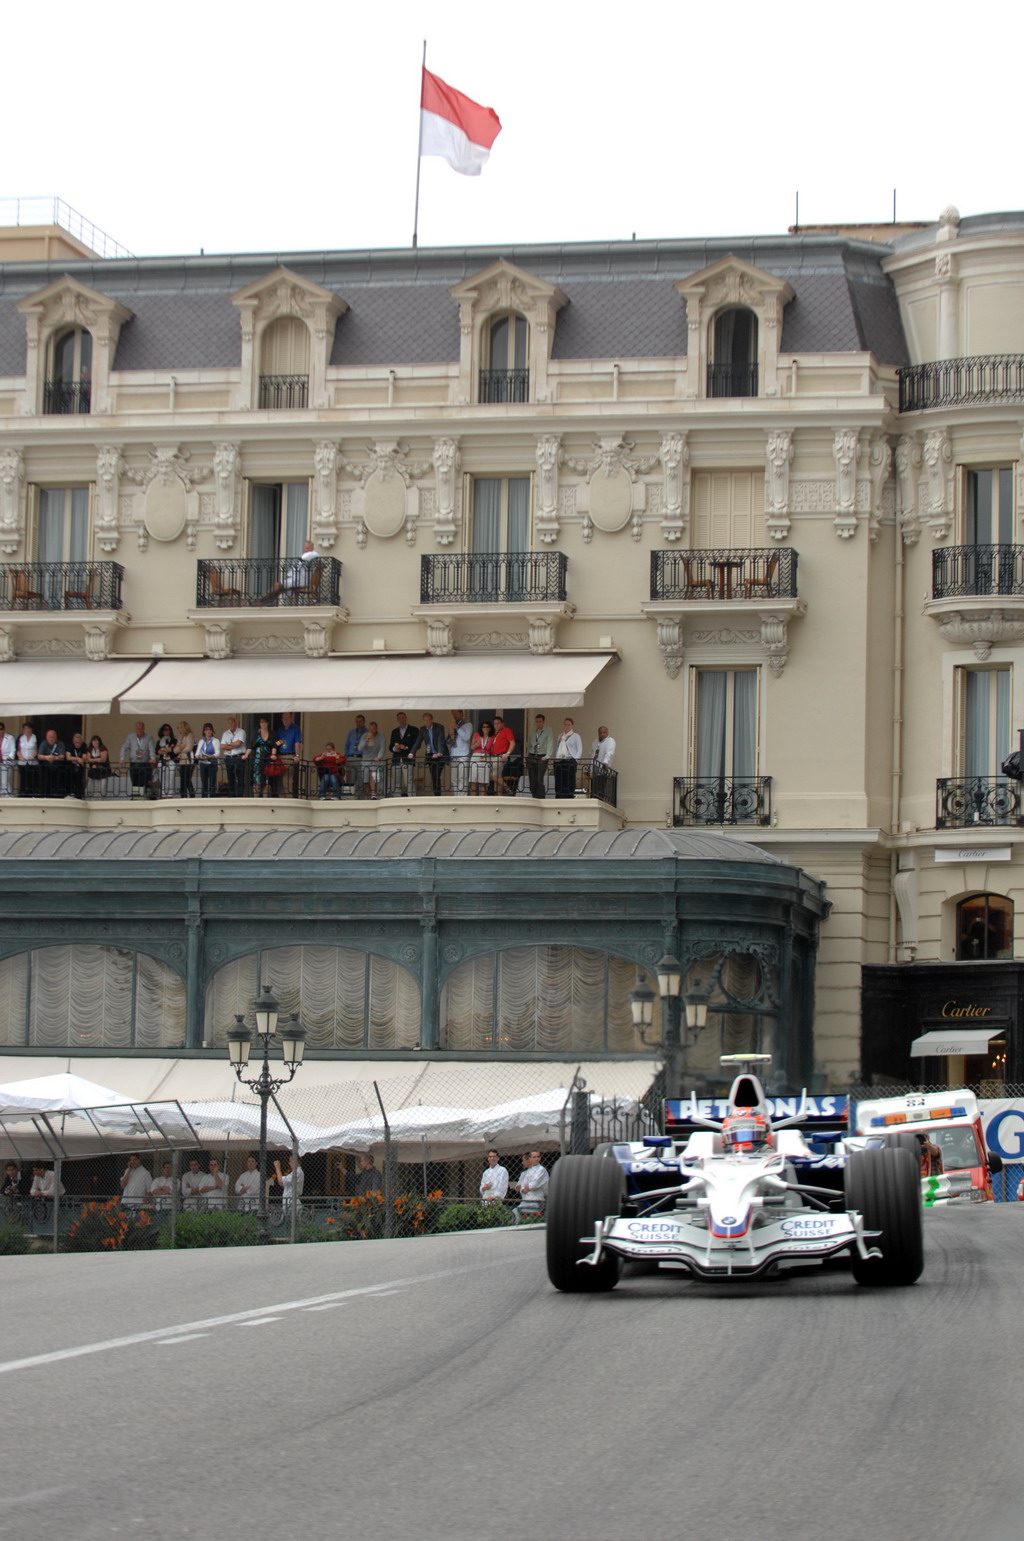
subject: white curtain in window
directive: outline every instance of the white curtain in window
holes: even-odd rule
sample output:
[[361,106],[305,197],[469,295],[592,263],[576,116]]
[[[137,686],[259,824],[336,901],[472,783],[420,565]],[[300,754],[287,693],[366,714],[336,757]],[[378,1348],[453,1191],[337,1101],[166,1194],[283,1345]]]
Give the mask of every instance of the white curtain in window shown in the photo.
[[50,1047],[123,1049],[131,1047],[181,1047],[185,1034],[185,990],[181,978],[164,962],[122,948],[73,944],[38,949],[0,962],[0,1003],[6,1044]]
[[757,674],[755,670],[745,671],[736,671],[733,676],[734,696],[733,719],[733,775],[739,778],[753,778],[756,773],[756,724],[757,702]]
[[140,952],[136,957],[136,992],[134,1045],[139,1048],[184,1047],[186,1039],[186,995],[182,979],[168,964]]
[[720,779],[726,775],[726,715],[728,676],[725,671],[698,671],[698,685],[695,774],[699,779]]
[[309,530],[308,503],[309,489],[308,483],[292,483],[286,485],[286,524],[284,557],[300,555]]
[[520,552],[529,550],[530,524],[530,478],[510,478],[508,482],[508,515],[507,548],[508,552]]
[[0,962],[0,1044],[6,1047],[24,1046],[28,1042],[27,1031],[27,1007],[30,954],[25,952],[6,959]]
[[996,774],[1010,747],[1010,669],[966,671],[965,694],[964,775],[970,777],[988,777]]
[[249,556],[255,558],[276,559],[279,551],[280,529],[280,489],[277,485],[257,484],[251,488],[249,542]]
[[481,478],[474,481],[473,523],[471,544],[474,553],[498,553],[501,549],[501,504],[502,480],[493,478]]

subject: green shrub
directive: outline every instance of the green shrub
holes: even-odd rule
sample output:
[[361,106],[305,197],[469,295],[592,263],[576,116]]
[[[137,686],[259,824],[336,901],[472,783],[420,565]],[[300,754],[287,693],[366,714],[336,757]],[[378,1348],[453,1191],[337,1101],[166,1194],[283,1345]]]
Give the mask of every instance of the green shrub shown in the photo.
[[6,1256],[27,1254],[33,1249],[29,1234],[23,1226],[13,1223],[0,1224],[0,1255]]
[[446,1232],[484,1228],[502,1227],[514,1223],[514,1217],[511,1210],[501,1203],[487,1204],[467,1202],[450,1204],[441,1213],[434,1228],[439,1232]]
[[[258,1245],[260,1239],[258,1220],[255,1215],[231,1213],[225,1210],[202,1213],[182,1212],[177,1219],[174,1245],[177,1249]],[[171,1248],[170,1229],[161,1234],[160,1247]]]
[[298,1229],[297,1239],[298,1243],[315,1243],[334,1242],[352,1239],[351,1234],[341,1226],[331,1217],[327,1217],[322,1224],[309,1224],[303,1225]]

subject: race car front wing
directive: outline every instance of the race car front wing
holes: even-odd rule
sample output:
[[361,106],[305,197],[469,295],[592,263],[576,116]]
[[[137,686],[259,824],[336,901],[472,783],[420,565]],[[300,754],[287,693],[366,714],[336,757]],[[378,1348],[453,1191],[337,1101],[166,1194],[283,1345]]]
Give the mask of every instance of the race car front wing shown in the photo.
[[865,1230],[859,1211],[831,1214],[803,1211],[752,1226],[742,1237],[724,1238],[713,1236],[708,1228],[678,1214],[660,1214],[646,1218],[611,1215],[595,1223],[594,1235],[579,1238],[583,1242],[593,1242],[593,1251],[579,1262],[581,1266],[596,1265],[607,1251],[627,1258],[669,1263],[682,1267],[698,1278],[713,1279],[734,1276],[753,1279],[784,1263],[790,1265],[820,1261],[844,1250],[855,1249],[863,1259],[882,1257],[879,1250],[868,1245],[868,1239],[881,1233]]

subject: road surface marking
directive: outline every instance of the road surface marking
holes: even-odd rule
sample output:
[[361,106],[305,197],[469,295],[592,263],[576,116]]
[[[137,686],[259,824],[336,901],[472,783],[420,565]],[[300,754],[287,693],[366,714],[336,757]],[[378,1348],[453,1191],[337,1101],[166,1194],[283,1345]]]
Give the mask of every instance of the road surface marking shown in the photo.
[[157,1346],[175,1346],[180,1343],[186,1343],[202,1338],[210,1334],[200,1332],[182,1335],[178,1335],[172,1338],[164,1338],[157,1341]]
[[279,1321],[281,1318],[277,1316],[264,1316],[255,1320],[241,1322],[234,1324],[239,1328],[250,1328],[257,1327]]

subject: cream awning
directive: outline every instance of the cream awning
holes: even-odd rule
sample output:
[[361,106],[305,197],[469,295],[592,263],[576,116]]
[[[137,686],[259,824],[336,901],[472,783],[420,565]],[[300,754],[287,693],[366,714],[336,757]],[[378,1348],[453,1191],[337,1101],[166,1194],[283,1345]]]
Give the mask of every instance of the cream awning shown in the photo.
[[986,1053],[990,1040],[1001,1035],[998,1028],[989,1027],[981,1029],[954,1029],[933,1030],[922,1035],[912,1042],[910,1053],[911,1057],[972,1055]]
[[121,695],[153,667],[150,660],[56,661],[18,661],[0,665],[0,714],[23,719],[41,714],[69,714],[108,713]]
[[335,659],[256,658],[220,660],[161,660],[147,676],[121,695],[120,710],[126,714],[186,715],[192,712],[257,712],[285,707],[297,711],[360,711],[521,708],[567,708],[582,705],[587,687],[615,654],[557,654],[434,657],[430,656]]

